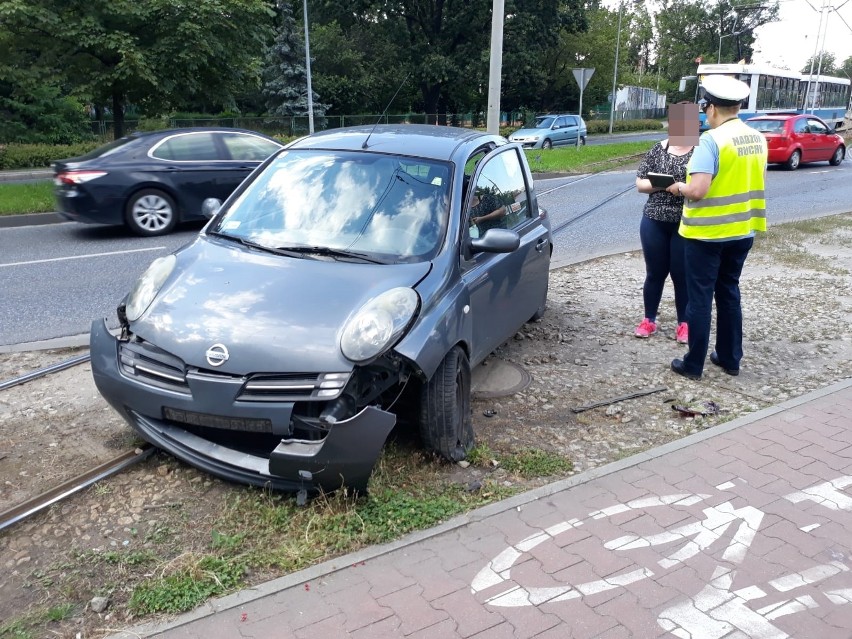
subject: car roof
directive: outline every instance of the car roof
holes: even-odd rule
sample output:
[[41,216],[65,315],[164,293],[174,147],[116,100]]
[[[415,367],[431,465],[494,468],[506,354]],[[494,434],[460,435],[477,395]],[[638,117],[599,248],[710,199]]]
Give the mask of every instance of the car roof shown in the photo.
[[785,113],[780,113],[776,114],[769,114],[757,116],[748,119],[747,121],[756,120],[787,120],[792,119],[798,117],[815,117],[819,120],[818,116],[811,114]]
[[391,124],[374,126],[368,125],[331,129],[298,139],[287,148],[303,149],[364,150],[391,154],[408,155],[440,160],[451,160],[460,146],[472,143],[487,143],[506,144],[505,138],[473,129],[446,126],[417,124]]

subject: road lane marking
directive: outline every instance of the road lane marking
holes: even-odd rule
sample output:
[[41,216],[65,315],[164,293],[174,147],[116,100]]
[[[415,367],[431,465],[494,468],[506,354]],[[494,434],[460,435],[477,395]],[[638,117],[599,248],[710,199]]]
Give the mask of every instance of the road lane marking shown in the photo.
[[45,263],[88,258],[116,255],[150,251],[164,250],[168,247],[162,246],[146,248],[92,254],[88,254],[62,257],[28,261],[0,264],[0,268],[5,267],[28,265]]

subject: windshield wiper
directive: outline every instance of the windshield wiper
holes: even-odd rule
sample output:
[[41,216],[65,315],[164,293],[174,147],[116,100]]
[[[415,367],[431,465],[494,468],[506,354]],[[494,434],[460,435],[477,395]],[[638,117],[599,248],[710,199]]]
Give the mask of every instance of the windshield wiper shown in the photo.
[[281,246],[271,250],[297,254],[308,254],[357,259],[376,264],[384,264],[381,260],[374,259],[363,253],[349,251],[322,246],[292,245],[294,246]]

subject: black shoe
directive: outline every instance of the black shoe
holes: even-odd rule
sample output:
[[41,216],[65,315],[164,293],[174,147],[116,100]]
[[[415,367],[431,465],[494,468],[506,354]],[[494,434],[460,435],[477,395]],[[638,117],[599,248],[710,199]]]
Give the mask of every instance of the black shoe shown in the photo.
[[733,376],[739,376],[739,369],[730,369],[723,367],[720,361],[716,352],[712,351],[710,355],[710,360],[713,364],[722,368],[726,374]]
[[674,359],[671,363],[671,370],[676,373],[680,375],[689,379],[695,380],[699,380],[701,377],[701,373],[697,374],[691,373],[685,370],[684,364],[683,360],[679,359]]

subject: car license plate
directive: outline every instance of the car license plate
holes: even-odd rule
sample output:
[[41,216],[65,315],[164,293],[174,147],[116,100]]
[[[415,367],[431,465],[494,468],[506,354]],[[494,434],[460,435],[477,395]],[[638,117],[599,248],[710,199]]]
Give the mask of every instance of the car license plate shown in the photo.
[[227,430],[261,433],[272,433],[272,422],[268,419],[263,419],[231,417],[187,411],[163,406],[163,415],[166,420],[177,422],[193,426],[199,426]]

